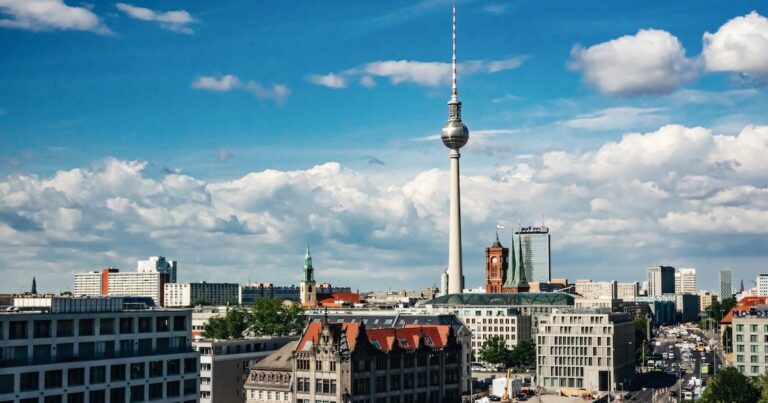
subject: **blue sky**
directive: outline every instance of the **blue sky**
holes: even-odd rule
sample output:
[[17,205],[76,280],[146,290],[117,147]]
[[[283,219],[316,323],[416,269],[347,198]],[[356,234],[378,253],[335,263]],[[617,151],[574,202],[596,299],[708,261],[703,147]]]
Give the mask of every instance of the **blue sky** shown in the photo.
[[[57,0],[39,0],[36,12],[24,1],[0,0],[0,263],[14,287],[25,287],[32,272],[48,267],[39,284],[71,282],[71,273],[111,265],[131,270],[135,259],[160,253],[179,259],[190,280],[297,282],[303,245],[308,239],[317,247],[318,276],[364,289],[418,287],[437,282],[446,257],[447,151],[434,136],[445,121],[450,53],[450,2],[222,2],[174,1],[82,4]],[[759,175],[767,123],[768,31],[765,2],[611,2],[458,2],[459,93],[472,138],[463,153],[466,273],[469,286],[482,283],[482,247],[491,241],[496,222],[548,222],[553,229],[553,274],[557,277],[602,279],[606,269],[614,269],[618,280],[643,280],[645,266],[666,263],[699,268],[701,289],[715,286],[715,270],[730,264],[737,278],[751,279],[764,265],[766,181]]]

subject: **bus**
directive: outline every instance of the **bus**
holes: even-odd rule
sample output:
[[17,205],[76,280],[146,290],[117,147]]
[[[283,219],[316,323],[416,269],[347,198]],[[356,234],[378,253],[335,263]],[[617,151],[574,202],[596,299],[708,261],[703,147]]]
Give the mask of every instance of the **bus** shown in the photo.
[[701,365],[701,373],[702,375],[707,374],[709,374],[710,370],[710,365],[711,364],[702,362]]

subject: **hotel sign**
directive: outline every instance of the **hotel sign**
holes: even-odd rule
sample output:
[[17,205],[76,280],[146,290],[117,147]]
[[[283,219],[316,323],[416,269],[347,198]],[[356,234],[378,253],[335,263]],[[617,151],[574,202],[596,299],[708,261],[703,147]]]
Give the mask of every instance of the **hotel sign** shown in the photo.
[[753,307],[746,310],[742,310],[734,309],[733,313],[735,317],[748,317],[746,316],[755,317],[768,317],[768,307],[762,307],[759,309]]
[[548,233],[548,227],[537,227],[529,226],[527,227],[521,227],[518,232],[519,233]]

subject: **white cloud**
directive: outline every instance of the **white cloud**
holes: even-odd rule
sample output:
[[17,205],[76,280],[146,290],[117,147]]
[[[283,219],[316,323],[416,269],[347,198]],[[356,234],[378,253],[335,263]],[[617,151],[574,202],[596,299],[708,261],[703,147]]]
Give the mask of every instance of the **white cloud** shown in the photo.
[[332,73],[324,75],[311,75],[307,78],[311,83],[323,86],[330,88],[345,88],[347,85],[345,78],[339,75]]
[[65,4],[63,0],[0,0],[0,15],[5,14],[8,18],[0,19],[0,27],[36,31],[66,30],[89,31],[101,34],[111,34],[110,30],[95,13],[85,7],[76,7]]
[[[308,80],[313,83],[333,88],[345,88],[350,78],[360,77],[360,84],[366,87],[373,87],[375,83],[374,77],[386,78],[393,84],[409,83],[424,86],[434,87],[451,83],[452,69],[450,63],[413,61],[409,60],[388,60],[384,61],[375,61],[337,73],[331,73],[324,75],[309,75]],[[496,60],[476,60],[459,63],[457,69],[459,76],[463,75],[483,73],[494,73],[517,68],[524,62],[525,57],[519,56],[506,59]]]
[[723,25],[713,34],[705,32],[703,36],[703,49],[702,54],[707,70],[712,71],[726,71],[744,73],[753,75],[768,76],[768,19],[760,15],[755,10],[751,13],[731,19]]
[[290,90],[285,84],[274,84],[267,86],[252,80],[246,81],[242,81],[236,75],[229,74],[221,76],[198,76],[191,84],[191,88],[219,92],[228,92],[234,90],[243,90],[251,93],[258,98],[264,100],[272,100],[279,104],[284,103],[290,94]]
[[117,3],[116,7],[125,14],[132,18],[144,21],[157,22],[163,28],[172,31],[187,34],[193,34],[194,32],[188,25],[198,22],[186,10],[179,10],[160,12],[146,8],[139,7],[124,3]]
[[[318,279],[367,289],[366,276],[348,277],[350,271],[373,274],[383,270],[400,274],[387,277],[385,286],[404,287],[435,282],[445,261],[448,221],[448,171],[431,169],[397,180],[397,164],[378,165],[376,174],[365,174],[331,162],[304,169],[254,171],[243,176],[213,181],[177,173],[160,173],[148,162],[110,159],[98,165],[61,171],[51,175],[15,174],[0,179],[0,254],[8,284],[26,284],[28,269],[44,270],[48,282],[71,284],[71,273],[112,264],[128,269],[141,257],[162,253],[179,259],[185,280],[234,281],[256,280],[287,284],[297,282],[304,243],[310,239],[315,253]],[[600,275],[608,268],[619,271],[625,280],[641,278],[643,268],[655,262],[672,260],[690,262],[728,239],[728,249],[717,252],[728,258],[757,251],[764,260],[763,240],[768,230],[768,179],[764,178],[768,165],[768,126],[747,126],[736,136],[715,134],[710,129],[668,125],[647,133],[629,133],[592,151],[553,151],[522,159],[510,154],[509,165],[462,177],[462,207],[466,274],[470,285],[482,280],[482,248],[491,241],[496,222],[533,224],[542,220],[553,229],[553,274]],[[510,129],[481,130],[475,139],[514,134]],[[463,165],[471,167],[478,155],[468,151]]]
[[572,48],[570,67],[575,70],[582,71],[584,81],[604,94],[615,96],[628,96],[665,94],[674,91],[681,83],[694,78],[693,62],[685,57],[685,50],[679,40],[668,32],[661,30],[649,29],[639,31],[634,35],[628,35],[586,48],[577,45]]
[[598,110],[592,113],[579,115],[571,119],[564,122],[566,126],[574,128],[580,128],[593,130],[630,129],[656,127],[665,123],[669,120],[669,116],[662,114],[663,108],[616,107]]

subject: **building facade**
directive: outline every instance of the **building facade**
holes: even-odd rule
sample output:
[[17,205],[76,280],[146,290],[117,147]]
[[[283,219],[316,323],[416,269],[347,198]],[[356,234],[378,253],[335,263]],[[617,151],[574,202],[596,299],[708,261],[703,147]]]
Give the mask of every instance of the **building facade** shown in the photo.
[[294,402],[293,395],[291,389],[293,374],[293,353],[298,345],[298,341],[293,341],[273,352],[265,358],[258,361],[252,361],[250,364],[250,371],[247,379],[243,387],[246,397],[246,403],[275,403]]
[[518,227],[514,233],[519,237],[522,248],[523,267],[525,267],[527,280],[533,282],[548,283],[551,279],[551,257],[550,236],[548,227],[543,226],[539,227],[527,226],[529,227]]
[[757,285],[757,295],[760,296],[768,296],[768,274],[767,274],[762,273],[757,276],[756,287]]
[[214,283],[200,282],[198,283],[169,283],[164,285],[164,302],[166,307],[189,307],[195,305],[210,305],[214,306],[225,305],[236,305],[239,303],[240,285],[233,283]]
[[675,270],[675,294],[697,294],[696,279],[696,269],[692,268],[680,268]]
[[177,261],[169,260],[162,256],[153,256],[155,257],[150,257],[146,260],[139,260],[137,263],[137,272],[144,273],[158,273],[166,275],[168,283],[173,283],[177,282]]
[[91,402],[121,401],[198,402],[198,353],[191,349],[191,311],[160,309],[130,310],[124,309],[122,298],[82,298],[49,297],[17,299],[14,304],[18,312],[0,312],[0,349],[2,353],[0,364],[0,401],[39,402]]
[[486,261],[486,277],[485,292],[490,294],[493,293],[509,293],[528,292],[530,288],[526,274],[525,262],[522,253],[522,241],[519,236],[516,242],[513,237],[510,248],[504,248],[500,242],[497,235],[495,241],[491,246],[485,249]]
[[729,267],[724,269],[720,270],[719,275],[719,295],[720,301],[733,297],[732,280],[732,273]]
[[648,296],[660,296],[666,294],[675,294],[675,271],[674,267],[668,266],[652,266],[647,269],[648,285]]
[[241,403],[247,400],[247,393],[243,387],[249,377],[250,367],[252,360],[259,360],[268,356],[273,352],[293,341],[298,337],[260,337],[262,338],[227,340],[197,340],[192,343],[193,348],[200,353],[200,403]]
[[618,294],[617,289],[617,282],[615,281],[594,282],[591,280],[577,280],[575,284],[575,292],[585,298],[590,299],[604,298],[609,299],[616,299]]
[[758,305],[748,309],[734,311],[732,322],[733,336],[732,340],[733,364],[741,374],[749,376],[757,376],[768,373],[768,315],[768,305]]
[[537,375],[540,386],[547,390],[555,390],[569,388],[594,392],[613,391],[626,388],[633,380],[635,369],[635,354],[634,343],[635,325],[632,317],[625,313],[613,313],[607,310],[593,309],[560,309],[553,312],[548,321],[541,323],[537,338]]
[[163,257],[159,256],[143,261],[138,261],[137,272],[122,272],[118,269],[113,267],[104,268],[100,271],[96,271],[74,274],[74,296],[124,296],[151,297],[157,306],[165,306],[164,289],[165,284],[176,282],[177,266],[176,261],[168,261]]
[[617,298],[626,301],[634,301],[639,294],[639,286],[638,282],[626,282],[622,283],[617,283]]
[[717,301],[717,295],[713,294],[708,291],[703,291],[699,293],[700,303],[700,312],[703,312],[711,306],[713,302]]
[[331,323],[324,321],[309,323],[304,332],[293,355],[293,378],[292,392],[297,403],[306,403],[322,401],[343,402],[353,402],[396,401],[405,403],[426,402],[460,402],[460,377],[462,349],[456,339],[450,326],[417,326],[398,329],[366,329],[364,325],[357,323]]

